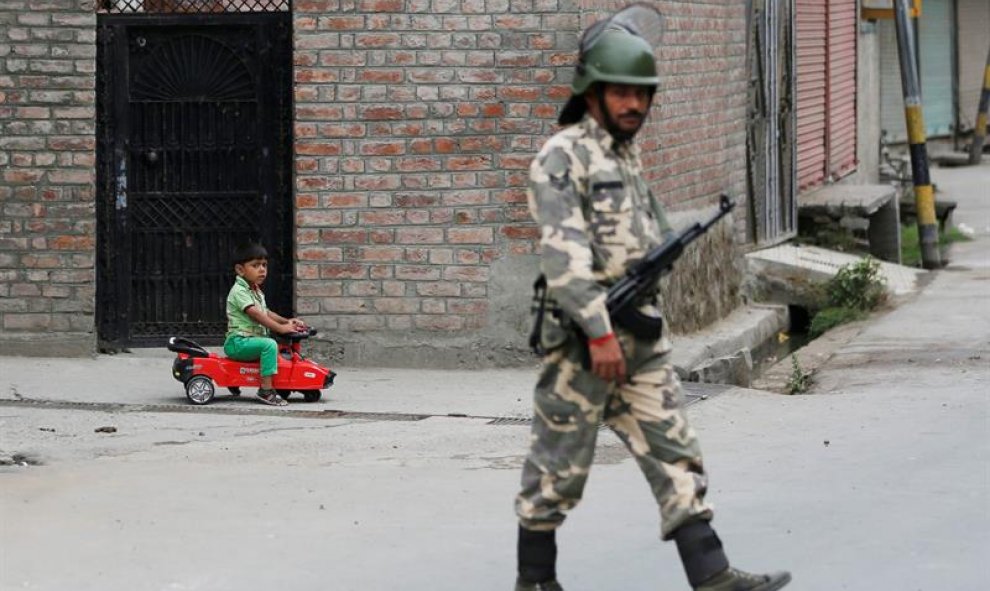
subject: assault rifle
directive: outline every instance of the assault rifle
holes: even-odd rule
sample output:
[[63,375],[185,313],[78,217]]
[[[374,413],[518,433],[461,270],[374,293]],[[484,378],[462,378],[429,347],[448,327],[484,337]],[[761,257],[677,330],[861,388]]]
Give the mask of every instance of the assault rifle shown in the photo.
[[672,270],[674,262],[681,256],[685,247],[708,231],[711,227],[735,207],[735,202],[723,193],[720,198],[719,211],[707,220],[693,224],[662,244],[652,249],[638,262],[627,270],[626,274],[608,289],[606,301],[607,308],[612,318],[635,334],[645,338],[659,338],[662,326],[661,319],[647,316],[638,311],[635,304],[655,292],[658,280]]

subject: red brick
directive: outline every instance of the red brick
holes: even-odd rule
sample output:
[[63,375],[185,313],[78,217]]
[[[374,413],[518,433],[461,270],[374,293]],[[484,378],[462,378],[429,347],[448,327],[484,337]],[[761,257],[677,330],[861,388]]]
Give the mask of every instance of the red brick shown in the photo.
[[391,142],[363,142],[360,147],[360,153],[364,155],[398,155],[406,153],[405,143],[401,141],[393,141]]
[[339,81],[339,77],[336,71],[328,69],[312,69],[300,68],[295,71],[294,79],[298,83],[331,83]]
[[339,225],[342,220],[342,213],[339,211],[328,211],[320,210],[297,212],[296,217],[297,226],[303,227],[312,226],[328,226]]
[[37,170],[7,170],[3,172],[3,177],[6,182],[15,183],[36,183],[43,177],[43,171]]
[[303,155],[324,155],[322,156],[338,155],[342,153],[342,148],[339,142],[296,142],[296,153]]
[[297,173],[298,172],[313,172],[318,170],[319,164],[319,160],[312,158],[296,158],[295,163]]
[[426,154],[433,153],[434,149],[433,144],[433,140],[427,139],[416,139],[411,141],[409,145],[411,154]]
[[354,41],[355,46],[361,48],[401,47],[401,37],[397,34],[391,34],[377,33],[373,34],[367,33],[365,34],[356,34]]
[[367,232],[364,230],[352,230],[326,229],[321,232],[321,240],[323,243],[338,244],[363,244],[367,243]]
[[365,21],[363,16],[332,16],[330,17],[320,17],[318,20],[318,27],[322,30],[362,30],[365,26]]
[[447,159],[447,168],[454,171],[469,170],[479,170],[490,169],[492,164],[490,156],[478,155],[474,156],[452,157]]
[[48,181],[55,184],[91,184],[95,179],[95,171],[89,170],[69,170],[65,169],[57,170],[48,171]]
[[373,301],[375,311],[387,314],[406,314],[415,313],[420,311],[420,301],[414,298],[376,298]]
[[359,223],[364,226],[397,225],[402,224],[405,219],[404,213],[400,211],[374,211],[370,212],[361,212],[359,215]]
[[371,242],[377,244],[389,244],[394,242],[394,232],[391,230],[369,230],[369,237]]
[[298,177],[296,184],[297,188],[304,191],[307,190],[318,190],[330,188],[330,179],[321,176],[311,177]]
[[451,266],[444,269],[443,276],[445,280],[472,282],[487,282],[491,273],[487,267],[469,266]]
[[342,253],[340,249],[330,248],[321,248],[314,247],[310,248],[297,248],[297,259],[306,261],[340,262],[342,259]]
[[361,70],[358,76],[358,81],[368,83],[392,83],[394,84],[402,82],[404,75],[403,70],[393,69],[386,70],[370,69]]
[[303,194],[297,193],[295,198],[296,208],[303,209],[314,208],[318,206],[319,202],[318,195],[314,194]]
[[377,13],[399,13],[405,11],[404,0],[359,0],[359,9],[362,12]]
[[322,202],[324,207],[331,208],[355,208],[366,207],[368,198],[366,194],[362,193],[340,193],[338,194],[331,194],[325,197]]
[[364,136],[366,131],[365,124],[322,124],[318,126],[318,132],[322,137],[341,138],[355,138]]
[[378,106],[376,107],[366,107],[361,110],[360,115],[361,118],[367,120],[389,120],[402,119],[404,115],[402,110],[400,107]]
[[530,87],[510,86],[499,89],[499,96],[504,99],[526,101],[535,101],[541,98],[541,89],[537,87]]
[[447,242],[454,244],[487,244],[493,242],[493,232],[491,228],[452,228],[447,230]]
[[504,226],[501,231],[507,238],[515,240],[534,240],[540,238],[540,229],[535,225],[528,225],[524,226]]
[[437,158],[420,157],[408,157],[397,159],[396,164],[398,170],[405,172],[412,172],[435,171],[442,169],[441,161]]
[[395,275],[396,279],[411,281],[436,281],[440,279],[440,268],[428,265],[397,265],[395,268]]
[[60,236],[49,239],[48,246],[55,250],[91,250],[95,248],[95,238],[90,236]]
[[332,12],[339,9],[339,0],[295,0],[293,3],[293,10],[298,13],[325,13]]
[[442,228],[413,228],[398,228],[396,231],[395,243],[404,244],[438,244],[443,243],[444,237]]
[[308,106],[296,106],[296,114],[297,120],[325,120],[327,119],[338,120],[343,118],[343,110],[341,107],[324,105]]
[[367,275],[367,269],[366,265],[350,263],[351,264],[335,264],[321,265],[319,275],[321,279],[364,279]]
[[361,248],[358,256],[359,260],[367,262],[399,262],[404,260],[404,250],[400,247],[367,247]]

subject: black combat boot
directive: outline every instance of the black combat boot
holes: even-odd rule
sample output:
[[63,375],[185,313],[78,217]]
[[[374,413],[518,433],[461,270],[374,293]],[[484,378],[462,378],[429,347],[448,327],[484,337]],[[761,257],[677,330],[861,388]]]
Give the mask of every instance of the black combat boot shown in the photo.
[[730,567],[718,537],[707,521],[696,521],[682,526],[673,533],[689,581],[695,591],[775,591],[785,586],[791,579],[789,572],[777,572],[766,575],[752,574]]
[[555,531],[536,531],[528,530],[520,526],[517,549],[518,569],[518,577],[514,591],[564,591],[556,579],[555,567],[557,550],[555,540]]

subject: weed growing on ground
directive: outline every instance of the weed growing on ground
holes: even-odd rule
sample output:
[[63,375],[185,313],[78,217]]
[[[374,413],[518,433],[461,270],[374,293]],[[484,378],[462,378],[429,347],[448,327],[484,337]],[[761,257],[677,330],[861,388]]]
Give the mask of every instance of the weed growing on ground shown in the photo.
[[857,262],[845,265],[827,285],[825,291],[825,303],[812,319],[809,329],[809,337],[816,338],[833,327],[862,318],[870,311],[882,305],[887,300],[886,280],[880,270],[880,263],[875,259],[869,256]]
[[[917,224],[901,225],[901,264],[912,267],[921,267],[921,255]],[[963,233],[953,226],[946,232],[939,232],[939,241],[940,247],[944,249],[948,245],[955,242],[963,242],[972,240],[972,238]]]
[[811,376],[811,372],[806,372],[801,366],[796,355],[792,355],[792,371],[787,384],[787,390],[789,394],[798,394],[806,392],[809,388],[812,382]]

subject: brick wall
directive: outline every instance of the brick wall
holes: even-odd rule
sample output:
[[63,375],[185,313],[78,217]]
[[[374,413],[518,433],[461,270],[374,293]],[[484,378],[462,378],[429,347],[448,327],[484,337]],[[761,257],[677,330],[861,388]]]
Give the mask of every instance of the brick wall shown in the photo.
[[[535,226],[530,223],[525,201],[526,168],[538,147],[555,131],[556,112],[568,96],[577,40],[583,27],[620,3],[552,0],[295,0],[296,106],[297,310],[329,330],[351,360],[402,344],[437,346],[446,339],[456,346],[479,344],[497,334],[499,350],[523,348],[529,285],[535,273]],[[648,173],[660,198],[673,209],[696,209],[712,202],[720,191],[744,192],[745,12],[742,3],[726,0],[711,2],[661,2],[669,30],[660,56],[663,81],[653,119],[643,135]],[[719,302],[688,325],[714,319],[735,304],[735,287],[714,296]],[[347,354],[364,343],[374,343],[360,355]]]
[[[295,108],[296,311],[321,327],[345,362],[385,362],[447,365],[485,361],[496,364],[523,361],[530,284],[536,272],[535,229],[525,204],[526,169],[534,153],[555,129],[556,112],[568,95],[577,43],[582,28],[621,3],[596,0],[294,0]],[[91,0],[0,0],[0,343],[46,334],[93,349],[94,282],[95,18]],[[658,2],[667,17],[668,32],[659,54],[663,80],[651,121],[641,136],[649,178],[676,221],[684,222],[713,202],[718,192],[744,193],[745,155],[744,6],[733,0]],[[706,324],[734,307],[738,284],[731,236],[714,235],[683,261],[667,289],[673,328],[685,330]]]
[[95,17],[92,0],[0,0],[0,212],[0,351],[24,350],[45,341],[46,334],[53,342],[45,344],[49,353],[76,351],[92,352],[95,348],[94,328],[95,172]]
[[[520,257],[533,259],[535,228],[528,220],[524,187],[530,158],[552,131],[558,105],[568,96],[567,87],[579,25],[576,7],[556,0],[299,0],[295,1],[296,105],[297,310],[332,331],[338,341],[367,342],[369,332],[390,335],[374,347],[379,351],[397,343],[432,344],[450,335],[474,335],[502,323],[492,303],[503,277],[494,272],[497,261]],[[518,271],[531,283],[535,266],[526,263]],[[526,306],[526,295],[518,292],[517,309]],[[523,347],[516,331],[513,345]]]

